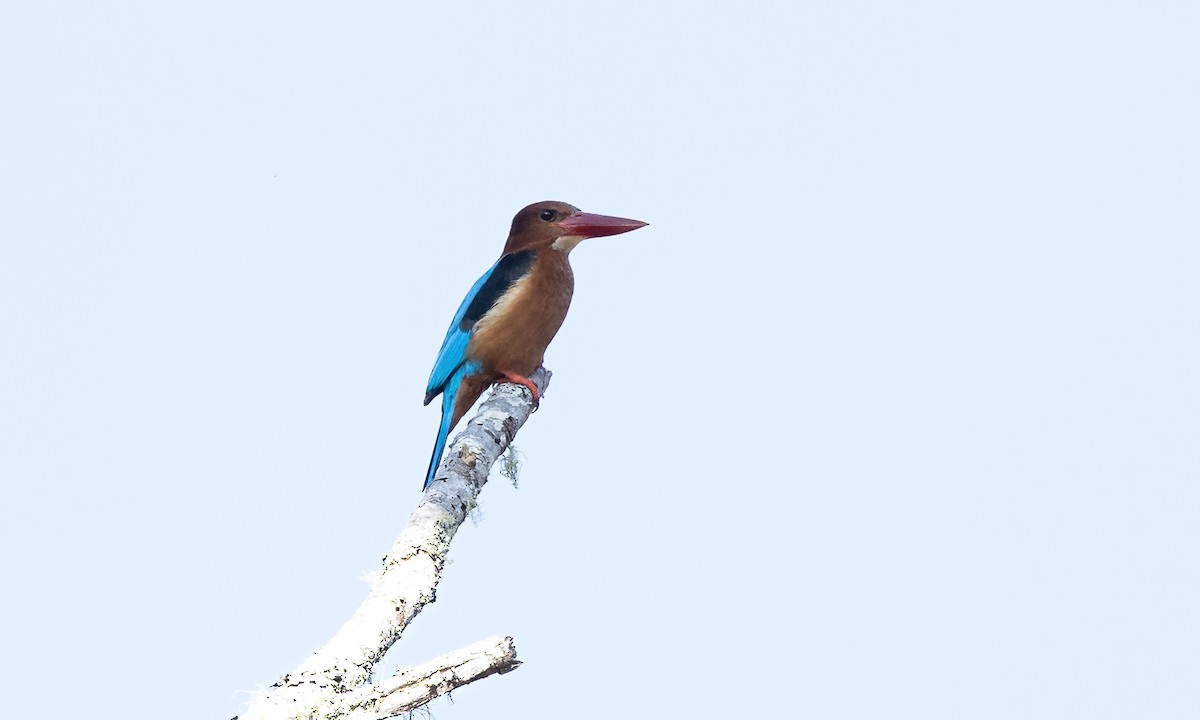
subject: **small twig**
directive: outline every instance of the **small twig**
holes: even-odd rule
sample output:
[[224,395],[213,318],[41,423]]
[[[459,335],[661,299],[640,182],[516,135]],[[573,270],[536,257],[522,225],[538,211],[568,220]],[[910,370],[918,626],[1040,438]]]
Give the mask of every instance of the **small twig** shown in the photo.
[[417,666],[401,670],[391,677],[370,687],[362,706],[372,706],[380,719],[411,711],[437,698],[474,681],[494,674],[512,671],[520,665],[512,638],[492,637]]

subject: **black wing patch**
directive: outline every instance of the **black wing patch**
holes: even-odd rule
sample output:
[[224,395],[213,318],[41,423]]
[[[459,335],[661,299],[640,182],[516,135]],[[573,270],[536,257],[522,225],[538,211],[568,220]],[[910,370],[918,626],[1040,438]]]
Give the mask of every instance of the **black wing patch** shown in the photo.
[[469,331],[481,317],[489,311],[511,286],[528,273],[536,257],[536,250],[529,249],[509,254],[501,258],[468,307],[459,325],[459,330]]

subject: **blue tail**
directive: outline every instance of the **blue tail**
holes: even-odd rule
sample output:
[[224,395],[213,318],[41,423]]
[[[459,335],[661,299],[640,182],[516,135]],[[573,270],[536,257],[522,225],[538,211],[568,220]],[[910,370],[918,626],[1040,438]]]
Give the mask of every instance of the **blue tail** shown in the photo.
[[451,423],[458,392],[464,377],[478,370],[476,363],[472,362],[465,362],[450,377],[445,384],[442,394],[442,415],[437,437],[423,487],[423,491],[428,489],[433,481],[441,461],[449,434],[452,429]]

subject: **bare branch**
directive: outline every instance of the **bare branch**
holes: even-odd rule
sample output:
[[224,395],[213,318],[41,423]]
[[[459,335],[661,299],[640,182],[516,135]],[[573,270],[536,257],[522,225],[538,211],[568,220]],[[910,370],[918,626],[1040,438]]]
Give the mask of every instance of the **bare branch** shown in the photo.
[[374,685],[370,689],[377,717],[384,718],[411,711],[466,684],[493,674],[510,672],[520,665],[512,638],[492,637],[420,665],[402,670],[387,680]]
[[[317,718],[374,717],[368,695],[378,696],[379,687],[368,687],[373,668],[418,613],[433,600],[451,540],[474,505],[493,465],[531,414],[529,391],[518,385],[505,383],[496,387],[451,446],[432,484],[387,555],[366,599],[336,634],[293,672],[286,675],[266,693],[253,699],[242,720],[294,717]],[[530,376],[543,394],[552,374],[543,367]],[[447,687],[429,696],[429,700],[459,685],[438,683]],[[514,651],[506,670],[517,667]],[[480,678],[502,670],[494,669],[475,676]]]

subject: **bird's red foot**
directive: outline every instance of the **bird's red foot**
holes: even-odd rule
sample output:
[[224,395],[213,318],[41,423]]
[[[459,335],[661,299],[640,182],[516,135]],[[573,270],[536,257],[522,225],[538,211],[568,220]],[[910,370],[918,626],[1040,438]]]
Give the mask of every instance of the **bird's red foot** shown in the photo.
[[505,381],[520,385],[526,388],[530,391],[533,402],[533,411],[536,412],[540,403],[540,397],[536,385],[529,379],[521,375],[509,372],[503,371],[499,373],[500,378],[498,381]]

